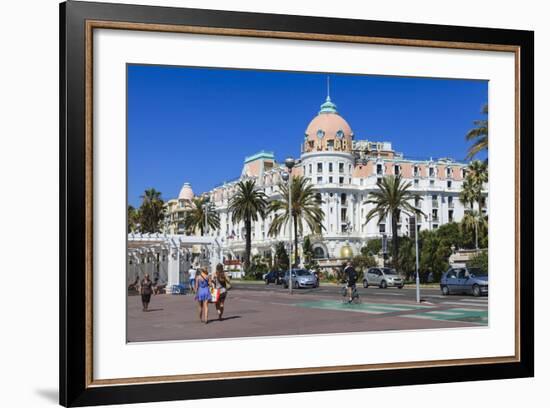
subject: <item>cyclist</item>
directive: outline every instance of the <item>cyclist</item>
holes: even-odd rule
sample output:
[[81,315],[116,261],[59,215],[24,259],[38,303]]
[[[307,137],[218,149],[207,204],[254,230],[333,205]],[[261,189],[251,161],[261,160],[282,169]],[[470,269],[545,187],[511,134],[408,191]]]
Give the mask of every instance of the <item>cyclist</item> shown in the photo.
[[358,277],[358,275],[351,262],[347,262],[347,265],[344,270],[344,275],[346,279],[347,283],[348,303],[352,303],[353,299],[353,293],[356,288],[356,284]]

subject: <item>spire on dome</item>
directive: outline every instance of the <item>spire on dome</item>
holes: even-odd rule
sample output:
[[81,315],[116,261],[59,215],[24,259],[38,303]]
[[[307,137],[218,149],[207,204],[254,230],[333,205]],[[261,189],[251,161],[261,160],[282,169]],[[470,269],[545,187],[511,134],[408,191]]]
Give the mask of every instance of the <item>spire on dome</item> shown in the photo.
[[336,106],[331,100],[330,95],[330,78],[331,77],[327,76],[327,95],[325,103],[322,104],[319,113],[337,113]]

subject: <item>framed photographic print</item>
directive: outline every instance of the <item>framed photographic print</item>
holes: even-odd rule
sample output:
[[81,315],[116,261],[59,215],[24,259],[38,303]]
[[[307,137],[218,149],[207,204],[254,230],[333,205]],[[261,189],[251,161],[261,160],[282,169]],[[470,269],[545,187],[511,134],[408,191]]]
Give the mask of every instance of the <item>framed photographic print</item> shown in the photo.
[[68,1],[60,5],[60,147],[61,151],[60,404],[78,406],[525,377],[534,376],[533,269],[533,153],[534,33],[526,31],[263,14]]

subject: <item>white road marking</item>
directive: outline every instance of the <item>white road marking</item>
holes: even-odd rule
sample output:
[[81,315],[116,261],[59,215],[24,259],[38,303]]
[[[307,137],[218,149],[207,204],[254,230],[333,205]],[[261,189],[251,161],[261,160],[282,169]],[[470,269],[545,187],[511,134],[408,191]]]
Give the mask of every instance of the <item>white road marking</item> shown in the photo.
[[405,294],[395,293],[374,293],[374,295],[387,296],[405,296]]
[[425,312],[428,314],[434,314],[445,315],[454,316],[459,315],[463,315],[463,313],[461,312],[440,311],[431,311],[429,312]]
[[416,310],[414,309],[404,309],[401,307],[384,306],[376,305],[368,305],[369,308],[385,310],[399,311],[403,311]]
[[441,304],[451,305],[470,306],[476,306],[478,307],[485,308],[489,305],[485,304],[481,304],[467,303],[467,304],[459,302],[442,302]]
[[481,302],[488,303],[488,299],[483,299],[479,298],[481,299],[460,299],[461,302],[470,302],[477,303]]
[[374,310],[360,309],[331,307],[329,306],[316,306],[311,308],[317,309],[328,310],[337,311],[352,312],[370,314],[383,314],[388,312]]

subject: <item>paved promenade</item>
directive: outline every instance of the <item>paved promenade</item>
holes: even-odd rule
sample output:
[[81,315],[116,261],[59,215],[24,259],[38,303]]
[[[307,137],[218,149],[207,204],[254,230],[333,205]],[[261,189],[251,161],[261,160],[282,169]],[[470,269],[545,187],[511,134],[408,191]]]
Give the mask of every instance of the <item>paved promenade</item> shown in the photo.
[[442,296],[437,289],[423,289],[422,294],[424,302],[419,305],[414,301],[415,293],[413,289],[396,289],[360,288],[361,304],[343,304],[337,285],[307,290],[295,290],[293,296],[279,286],[236,283],[227,298],[224,319],[218,322],[214,305],[210,304],[209,323],[205,325],[199,321],[196,303],[191,295],[158,295],[152,297],[149,311],[143,313],[139,296],[128,296],[128,323],[127,330],[129,342],[270,336],[372,331],[425,329],[482,326],[488,325],[488,299],[468,296]]

